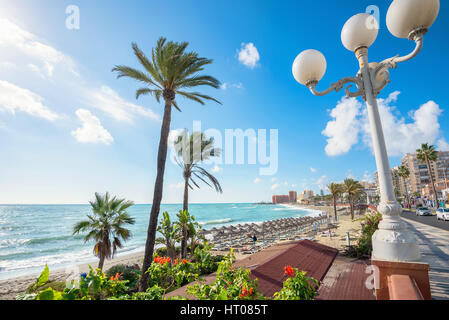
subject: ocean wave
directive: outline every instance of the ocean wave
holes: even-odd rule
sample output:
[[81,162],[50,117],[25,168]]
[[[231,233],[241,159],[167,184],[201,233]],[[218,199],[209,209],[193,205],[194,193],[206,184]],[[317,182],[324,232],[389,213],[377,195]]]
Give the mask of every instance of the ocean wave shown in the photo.
[[41,244],[49,242],[73,239],[81,239],[85,238],[81,235],[75,235],[77,236],[69,235],[63,235],[65,236],[60,236],[50,237],[38,238],[30,239],[24,244]]
[[233,221],[233,219],[229,218],[225,218],[227,219],[220,219],[207,221],[203,222],[199,222],[200,225],[210,225],[219,224],[228,223]]

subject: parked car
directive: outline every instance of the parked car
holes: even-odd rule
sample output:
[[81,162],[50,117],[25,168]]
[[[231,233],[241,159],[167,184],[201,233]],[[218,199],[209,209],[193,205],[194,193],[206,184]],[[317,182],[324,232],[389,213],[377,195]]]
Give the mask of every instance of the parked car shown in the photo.
[[431,210],[430,212],[429,208],[425,207],[421,207],[416,210],[416,215],[419,216],[427,216],[431,215]]
[[437,220],[440,220],[449,221],[449,208],[439,208],[437,211]]

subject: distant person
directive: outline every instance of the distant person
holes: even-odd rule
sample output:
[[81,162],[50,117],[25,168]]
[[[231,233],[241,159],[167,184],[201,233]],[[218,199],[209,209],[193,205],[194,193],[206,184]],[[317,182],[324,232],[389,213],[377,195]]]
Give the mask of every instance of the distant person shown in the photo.
[[257,239],[256,235],[253,235],[252,239],[253,241],[253,249],[256,249],[256,243]]

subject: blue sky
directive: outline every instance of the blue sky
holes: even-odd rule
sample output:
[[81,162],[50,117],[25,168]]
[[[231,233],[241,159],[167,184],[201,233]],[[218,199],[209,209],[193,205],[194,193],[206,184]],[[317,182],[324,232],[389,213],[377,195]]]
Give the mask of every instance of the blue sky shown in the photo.
[[[297,54],[308,48],[320,50],[327,59],[327,73],[318,86],[320,90],[343,77],[356,75],[358,64],[353,54],[344,48],[340,39],[341,28],[348,18],[372,5],[379,6],[380,28],[377,40],[370,49],[370,61],[379,61],[397,54],[406,54],[414,48],[412,42],[392,36],[384,24],[389,1],[201,1],[50,1],[0,0],[0,17],[3,31],[0,40],[0,203],[86,203],[96,191],[107,191],[140,203],[150,203],[152,199],[162,108],[152,97],[135,98],[136,83],[129,79],[117,79],[111,70],[116,63],[139,67],[131,49],[131,42],[135,42],[148,53],[161,35],[175,41],[189,41],[189,48],[215,61],[206,71],[227,85],[218,90],[203,90],[223,102],[222,106],[212,103],[203,106],[180,99],[179,104],[183,112],[174,111],[172,129],[192,128],[193,121],[201,121],[203,129],[238,129],[279,129],[279,170],[274,176],[259,176],[259,165],[219,165],[215,174],[222,184],[224,193],[220,196],[205,186],[191,193],[191,202],[247,202],[269,200],[272,194],[282,194],[291,189],[301,191],[305,188],[318,191],[331,181],[340,181],[349,176],[359,179],[371,179],[375,168],[362,101],[344,100],[342,91],[317,98],[295,81],[291,73],[291,66]],[[442,0],[439,17],[425,38],[423,51],[417,58],[400,66],[391,72],[392,83],[380,94],[380,107],[392,166],[399,164],[402,153],[411,152],[422,142],[435,143],[440,149],[448,149],[447,74],[449,70],[447,31],[449,26],[448,3]],[[168,160],[163,203],[178,203],[182,201],[181,171]],[[66,7],[75,4],[80,8],[80,30],[66,29]],[[239,58],[239,51],[245,48],[251,48],[246,60]]]

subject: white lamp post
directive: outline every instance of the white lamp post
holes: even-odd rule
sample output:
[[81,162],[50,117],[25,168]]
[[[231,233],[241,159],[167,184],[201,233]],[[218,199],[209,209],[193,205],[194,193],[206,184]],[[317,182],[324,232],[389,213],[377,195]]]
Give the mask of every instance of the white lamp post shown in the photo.
[[[298,82],[307,86],[314,95],[321,96],[334,91],[339,91],[348,84],[345,91],[348,97],[356,97],[360,96],[366,101],[369,118],[378,173],[381,198],[378,210],[383,216],[379,229],[373,236],[373,260],[408,262],[420,260],[420,254],[415,237],[408,231],[405,223],[401,220],[400,215],[402,208],[397,202],[395,197],[388,157],[376,99],[381,90],[390,82],[388,70],[396,68],[398,63],[407,61],[415,57],[421,51],[424,36],[437,17],[440,5],[439,0],[394,0],[390,6],[387,15],[387,25],[390,32],[397,37],[415,41],[416,46],[413,52],[406,56],[389,58],[379,63],[368,63],[368,49],[377,38],[379,26],[377,21],[372,15],[365,13],[358,14],[350,18],[343,27],[341,37],[343,45],[349,50],[354,52],[359,62],[360,69],[356,76],[342,79],[331,85],[329,89],[319,92],[315,88],[326,72],[326,60],[320,52],[315,50],[307,50],[298,55],[293,64],[293,75]],[[356,84],[357,90],[350,90],[352,84]]]

